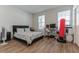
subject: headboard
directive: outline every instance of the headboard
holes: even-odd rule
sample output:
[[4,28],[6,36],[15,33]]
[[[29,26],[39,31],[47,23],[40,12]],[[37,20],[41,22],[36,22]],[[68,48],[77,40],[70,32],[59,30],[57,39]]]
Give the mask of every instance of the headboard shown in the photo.
[[28,28],[29,28],[29,26],[23,25],[13,25],[13,35],[16,31],[17,33],[17,28],[25,28],[23,29]]

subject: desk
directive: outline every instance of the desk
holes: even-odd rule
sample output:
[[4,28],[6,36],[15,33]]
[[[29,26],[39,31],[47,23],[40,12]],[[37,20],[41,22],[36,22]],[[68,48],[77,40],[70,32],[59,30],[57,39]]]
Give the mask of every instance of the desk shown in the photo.
[[51,31],[50,36],[52,38],[54,38],[56,35],[56,28],[51,28],[50,31]]

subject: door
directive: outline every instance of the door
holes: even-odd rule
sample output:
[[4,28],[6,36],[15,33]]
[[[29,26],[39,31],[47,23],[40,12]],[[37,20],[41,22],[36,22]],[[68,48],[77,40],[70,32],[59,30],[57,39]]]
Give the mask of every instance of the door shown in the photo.
[[74,38],[75,36],[74,41],[79,47],[79,6],[75,6],[77,7],[74,7],[74,15],[73,13],[74,17],[74,21],[75,19],[74,23],[75,21],[74,33]]

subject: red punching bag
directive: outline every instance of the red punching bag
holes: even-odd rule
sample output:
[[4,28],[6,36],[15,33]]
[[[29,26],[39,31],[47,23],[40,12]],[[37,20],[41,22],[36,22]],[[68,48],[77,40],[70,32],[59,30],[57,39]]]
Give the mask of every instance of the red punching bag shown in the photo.
[[65,35],[65,19],[63,17],[60,21],[60,25],[59,32],[59,37],[62,37],[62,39]]

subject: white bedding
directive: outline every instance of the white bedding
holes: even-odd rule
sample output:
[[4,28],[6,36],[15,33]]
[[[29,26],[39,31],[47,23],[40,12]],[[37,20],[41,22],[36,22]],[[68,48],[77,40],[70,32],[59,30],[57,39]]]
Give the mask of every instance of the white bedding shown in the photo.
[[14,37],[27,41],[28,44],[31,44],[33,40],[42,36],[43,35],[42,32],[23,32],[19,33],[21,32],[16,32],[14,35]]

